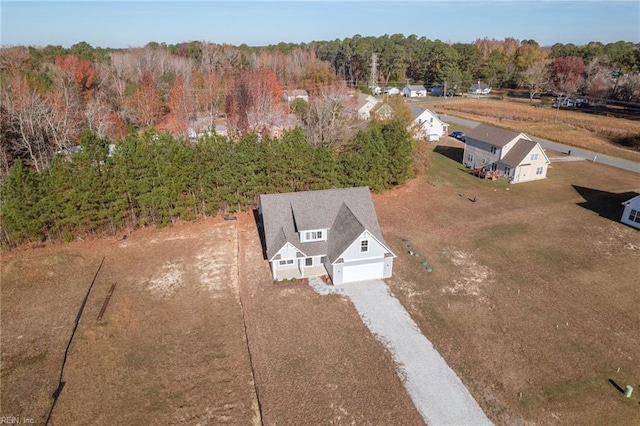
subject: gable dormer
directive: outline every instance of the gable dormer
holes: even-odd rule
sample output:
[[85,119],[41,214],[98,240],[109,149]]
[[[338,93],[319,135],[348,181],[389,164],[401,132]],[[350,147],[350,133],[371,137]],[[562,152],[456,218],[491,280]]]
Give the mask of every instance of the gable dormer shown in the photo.
[[309,230],[299,231],[300,242],[304,243],[307,242],[326,241],[327,239],[328,229],[316,229],[314,230]]

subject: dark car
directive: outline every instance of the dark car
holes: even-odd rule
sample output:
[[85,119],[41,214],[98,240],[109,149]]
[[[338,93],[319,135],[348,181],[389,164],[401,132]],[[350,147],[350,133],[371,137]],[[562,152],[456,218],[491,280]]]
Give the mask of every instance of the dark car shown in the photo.
[[466,136],[464,132],[460,131],[455,131],[451,133],[450,136],[463,142],[466,142]]

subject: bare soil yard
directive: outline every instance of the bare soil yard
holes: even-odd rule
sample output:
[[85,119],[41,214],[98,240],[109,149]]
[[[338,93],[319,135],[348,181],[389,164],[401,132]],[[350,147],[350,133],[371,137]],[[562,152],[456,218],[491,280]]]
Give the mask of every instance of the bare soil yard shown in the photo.
[[517,99],[478,99],[469,97],[451,99],[444,101],[431,101],[421,102],[422,106],[443,114],[449,114],[460,117],[489,123],[550,140],[633,161],[640,162],[640,151],[627,148],[611,143],[614,138],[640,133],[640,118],[633,120],[604,115],[590,114],[584,111],[560,109],[557,123],[554,122],[556,114],[555,108],[541,106],[539,99],[530,104],[527,100]]
[[[498,424],[635,424],[640,416],[640,395],[626,400],[616,386],[640,386],[640,288],[637,281],[640,270],[640,232],[618,222],[623,207],[619,203],[640,191],[639,175],[588,162],[566,162],[553,164],[547,180],[517,185],[481,180],[470,175],[462,165],[450,158],[462,158],[462,144],[452,141],[424,148],[420,158],[429,163],[428,171],[404,186],[373,197],[384,235],[398,254],[392,279],[387,283],[427,336],[473,394],[489,417]],[[406,244],[411,244],[420,257],[410,256]]]
[[[233,225],[214,220],[166,229],[137,231],[124,240],[96,240],[2,253],[2,415],[32,418],[39,423],[45,420],[57,382],[65,348],[80,304],[103,256],[105,260],[90,296],[69,353],[63,379],[66,383],[52,417],[53,425],[90,424],[251,424],[258,415],[238,298],[236,233]],[[117,285],[101,322],[96,319],[112,282]]]
[[[124,239],[98,240],[15,250],[2,255],[2,348],[1,415],[32,418],[39,424],[45,421],[58,378],[65,348],[83,297],[104,255],[105,258],[72,343],[64,373],[65,385],[52,416],[52,425],[121,424],[259,424],[262,415],[263,424],[422,424],[422,420],[396,374],[390,356],[363,325],[354,307],[344,297],[322,297],[304,284],[274,284],[263,256],[253,215],[240,216],[237,222],[215,219],[163,229],[140,229]],[[101,322],[96,319],[112,283],[118,283]],[[249,352],[254,365],[257,391],[254,385]],[[248,352],[242,305],[247,320]]]

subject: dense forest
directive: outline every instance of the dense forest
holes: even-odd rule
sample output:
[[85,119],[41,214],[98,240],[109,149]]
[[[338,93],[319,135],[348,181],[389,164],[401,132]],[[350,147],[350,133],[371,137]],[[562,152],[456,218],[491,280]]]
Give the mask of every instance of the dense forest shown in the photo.
[[[532,96],[542,93],[640,102],[640,44],[621,41],[616,43],[558,44],[544,48],[533,40],[479,39],[467,45],[398,34],[378,37],[355,36],[341,40],[297,44],[283,43],[264,47],[234,46],[196,41],[174,45],[151,43],[139,48],[117,49],[96,48],[83,41],[66,49],[60,46],[32,47],[17,46],[0,48],[0,178],[2,182],[2,231],[11,242],[48,238],[54,239],[190,218],[250,207],[259,192],[324,188],[336,185],[368,185],[377,191],[404,181],[411,172],[410,135],[405,131],[408,115],[401,102],[395,102],[396,120],[390,123],[362,122],[353,115],[354,87],[366,92],[371,85],[403,87],[406,83],[447,86],[452,91],[463,92],[478,79],[496,88],[522,88]],[[309,101],[285,102],[283,92],[303,88],[309,93]]]

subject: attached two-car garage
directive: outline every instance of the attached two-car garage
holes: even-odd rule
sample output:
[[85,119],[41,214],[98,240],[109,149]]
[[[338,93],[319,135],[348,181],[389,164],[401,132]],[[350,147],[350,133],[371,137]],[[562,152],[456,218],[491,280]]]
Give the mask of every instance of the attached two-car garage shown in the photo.
[[342,266],[342,283],[346,283],[376,279],[380,279],[384,277],[384,261],[379,262],[357,265]]

